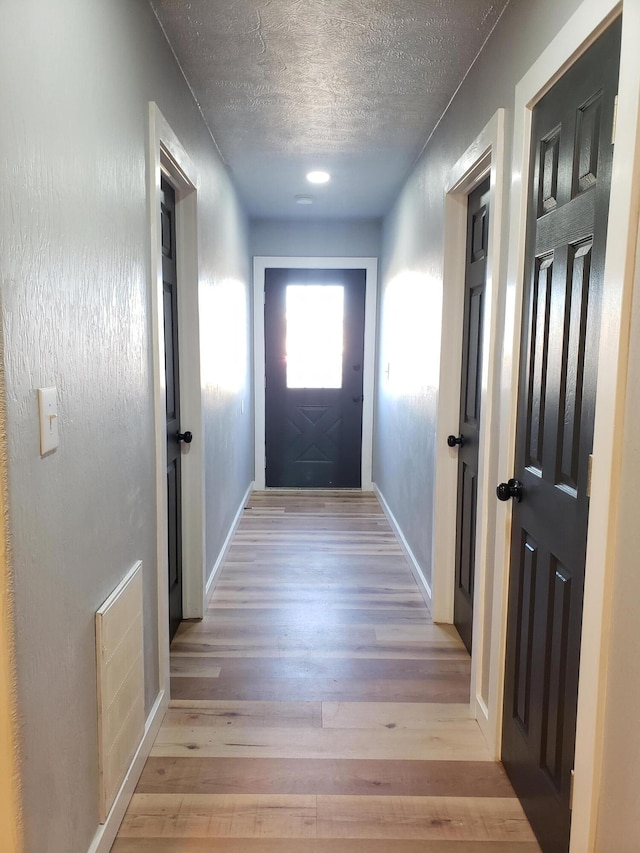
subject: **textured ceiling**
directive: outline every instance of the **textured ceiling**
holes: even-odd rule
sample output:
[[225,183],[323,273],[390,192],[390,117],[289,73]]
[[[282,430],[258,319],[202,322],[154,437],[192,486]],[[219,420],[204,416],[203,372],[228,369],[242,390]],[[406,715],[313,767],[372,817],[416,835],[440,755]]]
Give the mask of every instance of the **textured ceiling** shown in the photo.
[[[265,217],[334,217],[379,216],[386,213],[415,159],[509,0],[150,0],[153,7],[191,87],[251,216]],[[303,177],[310,168],[326,168],[334,178],[325,187],[311,187]],[[313,206],[296,205],[295,194],[313,195]]]

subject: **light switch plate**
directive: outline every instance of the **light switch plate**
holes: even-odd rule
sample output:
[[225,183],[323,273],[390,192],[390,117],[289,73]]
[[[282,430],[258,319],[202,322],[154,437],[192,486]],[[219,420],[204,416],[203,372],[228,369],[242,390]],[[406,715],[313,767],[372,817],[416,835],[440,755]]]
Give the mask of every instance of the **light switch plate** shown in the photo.
[[41,457],[57,449],[59,442],[58,414],[57,405],[57,397],[56,386],[43,388],[38,389],[39,418],[40,424],[40,449]]

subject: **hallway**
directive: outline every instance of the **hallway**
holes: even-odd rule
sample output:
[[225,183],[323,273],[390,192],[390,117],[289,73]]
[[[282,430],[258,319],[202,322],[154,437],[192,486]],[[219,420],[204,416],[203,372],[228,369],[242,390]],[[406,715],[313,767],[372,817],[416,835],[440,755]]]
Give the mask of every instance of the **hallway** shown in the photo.
[[347,492],[253,493],[227,558],[203,623],[183,623],[171,647],[172,702],[115,843],[112,853],[188,853],[195,850],[230,853],[463,853],[533,853],[539,849],[501,766],[491,761],[479,729],[468,713],[470,659],[453,629],[434,625],[394,535],[374,495]]

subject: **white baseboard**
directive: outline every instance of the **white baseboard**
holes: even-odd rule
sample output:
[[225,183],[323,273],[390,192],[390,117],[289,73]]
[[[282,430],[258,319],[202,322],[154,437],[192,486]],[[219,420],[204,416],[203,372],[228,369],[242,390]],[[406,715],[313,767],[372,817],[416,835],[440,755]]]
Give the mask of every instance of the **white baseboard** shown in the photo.
[[87,853],[109,853],[125,814],[137,784],[162,722],[169,703],[169,695],[162,689],[157,697],[145,723],[145,733],[123,782],[118,792],[104,824],[99,827],[89,848]]
[[384,496],[377,485],[373,483],[373,489],[391,526],[401,545],[416,580],[421,593],[430,609],[432,606],[432,592],[420,565],[416,558]]
[[252,481],[249,486],[240,504],[222,547],[206,583],[205,596],[205,608],[208,604],[214,588],[214,582],[218,572],[226,556],[248,500],[255,488],[255,481]]

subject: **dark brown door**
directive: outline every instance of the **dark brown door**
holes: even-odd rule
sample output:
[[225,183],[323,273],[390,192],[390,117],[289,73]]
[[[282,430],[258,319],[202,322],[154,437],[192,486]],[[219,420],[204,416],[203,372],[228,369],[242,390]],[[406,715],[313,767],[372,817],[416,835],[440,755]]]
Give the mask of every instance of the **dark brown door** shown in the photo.
[[356,488],[361,486],[364,326],[366,272],[362,270],[273,269],[266,269],[265,285],[266,427],[266,486],[271,487]]
[[167,457],[168,531],[169,637],[173,637],[182,618],[182,533],[181,510],[181,447],[177,436],[180,430],[180,410],[178,344],[177,283],[175,225],[175,193],[170,184],[163,179],[161,185],[162,262],[166,391]]
[[460,419],[458,436],[449,437],[450,446],[458,441],[458,472],[456,550],[456,584],[454,600],[454,623],[467,649],[471,653],[472,639],[478,464],[479,450],[478,445],[481,395],[482,347],[482,321],[483,317],[489,216],[489,179],[486,179],[468,198],[466,257],[464,327],[461,380]]
[[[571,772],[574,762],[577,697],[587,530],[589,460],[592,448],[602,281],[612,155],[612,125],[618,74],[620,27],[619,20],[589,49],[540,102],[533,113],[531,190],[528,223],[515,478],[522,485],[521,502],[514,501],[503,729],[503,762],[545,853],[565,853],[569,849]],[[518,493],[518,483],[512,482],[512,492]]]

